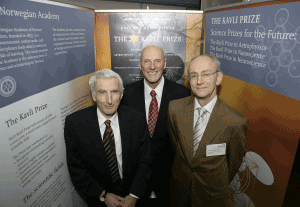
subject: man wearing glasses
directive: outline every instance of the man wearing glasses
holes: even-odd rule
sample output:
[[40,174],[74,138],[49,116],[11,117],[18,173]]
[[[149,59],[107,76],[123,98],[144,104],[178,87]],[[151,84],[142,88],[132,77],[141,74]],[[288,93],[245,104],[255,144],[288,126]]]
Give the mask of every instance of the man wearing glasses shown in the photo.
[[209,206],[228,207],[235,206],[232,191],[228,186],[237,172],[242,162],[245,152],[246,139],[245,134],[247,127],[247,118],[241,115],[217,97],[217,86],[221,83],[223,75],[220,69],[220,62],[215,56],[203,55],[192,59],[188,67],[188,71],[189,79],[193,95],[182,99],[171,101],[169,106],[168,121],[168,128],[173,147],[176,152],[172,170],[172,174],[170,186],[171,192],[171,207],[194,207],[199,206],[204,207]]

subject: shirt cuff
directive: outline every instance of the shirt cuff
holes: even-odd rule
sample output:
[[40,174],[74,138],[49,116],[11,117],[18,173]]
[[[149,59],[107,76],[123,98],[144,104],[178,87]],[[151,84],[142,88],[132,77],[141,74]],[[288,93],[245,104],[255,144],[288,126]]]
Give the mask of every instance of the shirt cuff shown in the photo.
[[140,198],[130,193],[130,197],[131,196],[138,199]]

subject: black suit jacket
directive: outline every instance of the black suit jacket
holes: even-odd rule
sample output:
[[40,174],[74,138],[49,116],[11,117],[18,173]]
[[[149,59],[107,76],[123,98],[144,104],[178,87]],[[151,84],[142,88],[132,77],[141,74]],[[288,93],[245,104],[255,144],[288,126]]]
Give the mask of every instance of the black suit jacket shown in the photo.
[[122,151],[122,158],[123,178],[120,185],[121,190],[117,192],[113,186],[106,156],[100,132],[97,114],[97,106],[92,106],[74,113],[66,117],[64,134],[66,143],[67,163],[71,179],[76,189],[82,193],[87,197],[93,197],[98,199],[103,190],[125,196],[131,193],[139,197],[143,196],[145,192],[147,184],[151,174],[151,158],[150,143],[147,126],[143,116],[140,112],[125,106],[120,106],[118,110],[118,116],[120,128]]
[[[169,192],[169,186],[168,188],[170,178],[171,170],[174,154],[172,150],[169,136],[167,127],[168,113],[168,106],[170,101],[173,100],[189,96],[190,94],[190,90],[184,86],[171,81],[165,78],[161,102],[159,111],[158,118],[153,136],[151,139],[151,146],[153,162],[153,172],[151,180],[149,183],[148,193],[147,195],[148,197],[153,190],[157,197],[166,197],[166,193]],[[146,121],[145,101],[144,92],[144,80],[141,80],[134,83],[130,84],[125,87],[124,93],[121,104],[129,106],[139,111],[144,113],[144,120]]]

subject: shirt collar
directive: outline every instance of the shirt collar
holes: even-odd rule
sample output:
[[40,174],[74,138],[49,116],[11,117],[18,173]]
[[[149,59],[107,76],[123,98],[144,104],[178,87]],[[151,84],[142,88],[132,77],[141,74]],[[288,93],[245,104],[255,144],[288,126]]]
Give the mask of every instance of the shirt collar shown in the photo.
[[212,111],[216,103],[217,99],[217,94],[209,103],[202,107],[201,107],[196,98],[195,96],[195,99],[194,110],[197,110],[198,108],[202,108],[206,109],[209,113],[212,113]]
[[154,89],[150,88],[152,87],[149,87],[144,78],[144,87],[145,97],[151,97],[150,92],[153,90],[155,91],[158,98],[162,97],[163,88],[165,80],[163,76],[162,77],[162,78],[158,86]]
[[118,123],[118,114],[117,110],[116,113],[109,119],[107,119],[107,118],[103,116],[98,107],[97,108],[97,113],[98,119],[100,126],[107,120],[109,120],[112,122],[110,123],[114,125]]

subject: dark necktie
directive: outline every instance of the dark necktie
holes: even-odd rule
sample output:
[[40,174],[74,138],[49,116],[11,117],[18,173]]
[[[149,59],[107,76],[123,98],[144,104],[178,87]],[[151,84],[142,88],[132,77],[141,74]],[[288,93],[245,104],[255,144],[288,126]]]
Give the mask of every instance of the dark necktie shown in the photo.
[[106,120],[105,122],[106,128],[104,134],[103,141],[106,154],[111,174],[112,180],[114,183],[120,180],[121,179],[120,176],[118,168],[118,164],[116,154],[116,150],[115,146],[114,135],[111,126],[111,122],[110,120]]
[[156,124],[158,116],[158,103],[156,97],[156,93],[153,89],[150,94],[152,97],[152,99],[149,107],[148,122],[148,127],[151,138],[153,135],[153,134]]

